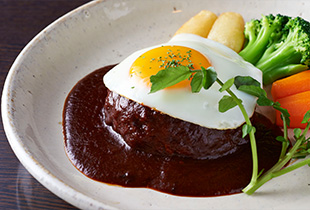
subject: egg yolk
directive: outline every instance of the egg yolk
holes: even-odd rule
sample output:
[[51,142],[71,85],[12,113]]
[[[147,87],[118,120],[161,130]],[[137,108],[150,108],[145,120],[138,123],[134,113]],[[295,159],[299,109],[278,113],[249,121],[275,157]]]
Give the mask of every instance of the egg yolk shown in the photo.
[[[187,47],[179,46],[163,46],[156,48],[152,49],[139,56],[132,65],[130,69],[130,76],[132,77],[134,76],[143,82],[149,87],[151,87],[150,77],[155,74],[159,71],[169,67],[186,66],[193,70],[196,69],[201,69],[201,67],[207,68],[211,65],[208,60],[204,55],[197,51],[193,49]],[[190,87],[190,80],[186,80],[175,85],[169,88],[177,88]]]

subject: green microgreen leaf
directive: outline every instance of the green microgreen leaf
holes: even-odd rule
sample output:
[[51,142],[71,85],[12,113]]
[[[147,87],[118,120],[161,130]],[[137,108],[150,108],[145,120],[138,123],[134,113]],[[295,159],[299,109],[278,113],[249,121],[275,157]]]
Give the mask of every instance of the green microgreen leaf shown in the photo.
[[238,90],[240,86],[244,85],[251,86],[255,86],[259,87],[261,86],[259,82],[253,78],[249,76],[236,76],[235,79],[234,83]]
[[254,133],[256,130],[254,126],[246,124],[244,124],[242,128],[242,138],[246,137],[253,129]]
[[258,97],[267,96],[267,94],[264,89],[263,90],[260,86],[250,85],[242,85],[237,88],[237,89],[241,91],[245,92],[251,95]]
[[205,90],[206,88],[206,90],[210,88],[216,80],[217,78],[217,74],[213,67],[210,67],[206,69],[203,67],[201,67],[202,72],[204,76],[203,81],[203,86]]
[[290,115],[288,111],[287,110],[287,109],[277,106],[272,106],[277,110],[281,112],[281,113],[285,118],[290,117]]
[[259,98],[258,96],[257,104],[260,106],[271,106],[275,103],[273,101],[269,99],[265,96],[260,96]]
[[295,139],[299,138],[302,132],[303,131],[299,128],[296,128],[293,130]]
[[227,80],[219,90],[221,92],[225,91],[231,87],[234,83],[234,78],[230,78],[232,79]]
[[[219,111],[223,113],[233,108],[238,105],[237,104],[236,101],[231,96],[225,95],[224,95],[219,102]],[[240,103],[243,102],[239,99],[238,99]]]
[[286,124],[288,128],[290,125],[290,119],[287,115],[286,117],[287,114],[281,113],[280,118],[281,116],[282,121],[286,121]]
[[310,118],[310,109],[309,112],[308,110],[304,116],[303,121],[302,119],[302,123],[308,123]]
[[277,110],[281,112],[281,119],[286,121],[287,128],[288,126],[289,128],[290,122],[290,118],[289,120],[290,115],[288,111],[287,110],[287,109],[281,107],[280,103],[278,102],[274,102],[276,103],[273,103],[272,107]]
[[150,76],[150,80],[152,84],[151,88],[150,93],[153,93],[158,91],[176,84],[184,80],[189,79],[192,74],[192,73],[189,68],[190,67],[184,66],[180,66],[176,67],[170,67],[160,71],[155,75]]
[[193,77],[191,81],[191,89],[192,93],[196,93],[200,92],[201,89],[203,85],[203,79],[204,77],[202,71],[200,71],[196,73]]
[[235,83],[234,83],[238,90],[242,91],[251,95],[258,97],[257,104],[261,106],[272,106],[274,102],[271,100],[267,98],[267,94],[265,90],[262,88],[261,87],[259,82],[251,77],[247,76],[238,76],[236,77],[235,78]]
[[276,140],[281,142],[284,143],[288,141],[282,136],[278,136],[277,135]]

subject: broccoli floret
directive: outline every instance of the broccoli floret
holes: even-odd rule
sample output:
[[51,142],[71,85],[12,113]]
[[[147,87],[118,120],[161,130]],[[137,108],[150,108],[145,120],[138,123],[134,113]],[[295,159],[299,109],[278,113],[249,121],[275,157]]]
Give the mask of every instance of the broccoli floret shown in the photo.
[[244,32],[246,40],[245,46],[239,54],[247,61],[254,64],[259,60],[265,51],[268,46],[275,42],[279,40],[282,35],[282,30],[285,24],[288,22],[289,18],[288,16],[281,15],[279,14],[275,16],[271,14],[267,16],[263,16],[260,20],[255,19],[250,21],[245,24],[245,30]]
[[247,61],[253,64],[263,72],[263,80],[264,84],[269,84],[278,79],[283,77],[288,76],[307,69],[310,63],[310,23],[299,17],[293,18],[282,15],[270,15],[266,16],[263,16],[261,20],[253,20],[247,23],[245,27],[245,37],[247,41],[245,47],[239,54]]
[[299,17],[293,18],[295,19],[290,19],[283,29],[284,33],[280,41],[272,44],[265,52],[258,62],[255,64],[257,68],[261,69],[263,73],[263,78],[264,84],[269,84],[277,79],[294,74],[307,69],[310,63],[310,23]]

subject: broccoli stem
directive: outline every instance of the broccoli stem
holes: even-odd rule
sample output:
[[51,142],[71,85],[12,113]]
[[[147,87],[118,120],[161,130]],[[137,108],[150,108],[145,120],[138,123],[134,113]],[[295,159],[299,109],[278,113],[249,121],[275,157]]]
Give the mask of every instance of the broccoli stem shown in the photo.
[[276,51],[274,46],[269,47],[261,58],[256,64],[256,67],[260,69],[263,73],[263,81],[265,85],[269,84],[278,79],[287,76],[294,74],[307,69],[308,65],[300,64],[301,54],[295,50],[293,46],[289,44],[283,43]]
[[283,44],[282,46],[274,51],[271,51],[275,48],[274,47],[268,48],[264,54],[261,58],[256,64],[256,67],[260,69],[264,73],[272,69],[276,69],[276,68],[291,64],[300,64],[301,57],[302,57],[300,53],[296,51],[292,45],[287,45]]
[[286,16],[277,15],[277,16],[270,15],[268,16],[262,16],[261,20],[253,20],[246,23],[245,27],[245,31],[244,31],[247,42],[243,50],[239,53],[241,57],[245,60],[255,65],[263,55],[266,49],[270,44],[275,42],[279,40],[283,32],[281,30],[283,26],[288,20]]
[[[250,41],[246,46],[239,54],[245,60],[253,64],[255,64],[260,58],[263,54],[267,45],[269,42],[269,38],[274,29],[271,27],[265,27],[263,31],[263,28],[259,33],[255,41]],[[251,35],[254,37],[254,34]]]
[[263,81],[264,85],[266,85],[270,84],[274,81],[283,77],[292,75],[297,73],[308,69],[308,67],[307,65],[299,64],[292,64],[281,67],[279,67],[275,69],[270,69],[267,71],[263,72]]

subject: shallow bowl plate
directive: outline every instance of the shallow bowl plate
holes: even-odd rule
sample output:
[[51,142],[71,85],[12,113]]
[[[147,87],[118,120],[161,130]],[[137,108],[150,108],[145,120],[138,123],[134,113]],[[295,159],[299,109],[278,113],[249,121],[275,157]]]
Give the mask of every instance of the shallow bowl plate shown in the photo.
[[253,0],[185,0],[181,1],[177,0],[110,0],[91,2],[71,12],[54,22],[40,33],[27,45],[14,62],[6,80],[2,97],[2,113],[4,126],[10,145],[21,162],[32,175],[47,188],[66,201],[80,208],[87,209],[198,209],[206,208],[211,209],[260,209],[264,208],[273,209],[308,208],[310,204],[309,196],[310,192],[310,167],[304,167],[289,174],[271,181],[262,187],[255,195],[251,196],[240,194],[218,197],[196,198],[174,196],[143,188],[123,188],[93,181],[82,174],[72,165],[65,154],[62,130],[62,111],[65,98],[73,86],[83,77],[94,70],[107,65],[119,62],[131,53],[141,48],[168,41],[179,27],[189,18],[197,13],[202,9],[210,10],[218,14],[225,11],[233,11],[241,13],[247,21],[253,18],[259,18],[261,14],[280,13],[294,16],[300,15],[309,20],[310,14],[307,10],[310,6],[310,1],[293,0],[289,1]]

